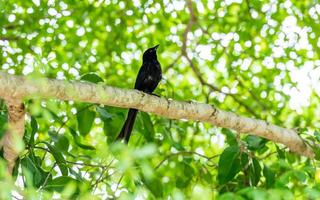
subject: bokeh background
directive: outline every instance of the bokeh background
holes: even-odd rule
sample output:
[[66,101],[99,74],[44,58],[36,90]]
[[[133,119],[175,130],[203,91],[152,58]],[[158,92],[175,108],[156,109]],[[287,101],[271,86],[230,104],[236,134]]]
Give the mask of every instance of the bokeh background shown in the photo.
[[[108,0],[61,1],[55,0],[44,1],[0,0],[0,70],[13,74],[53,78],[72,81],[79,80],[125,88],[133,88],[135,78],[140,66],[143,51],[159,43],[158,58],[162,66],[164,77],[155,93],[175,100],[194,101],[212,104],[223,110],[235,112],[240,115],[265,120],[283,127],[294,128],[313,145],[320,140],[319,126],[320,64],[320,26],[319,21],[320,3],[313,0],[207,0],[185,1],[175,0],[153,1],[138,0],[130,1]],[[114,139],[119,132],[126,114],[126,109],[69,101],[35,99],[25,101],[28,113],[24,143],[19,145],[25,148],[16,165],[14,179],[5,175],[5,162],[1,160],[1,197],[6,198],[12,195],[17,199],[27,198],[57,198],[104,199],[108,198],[141,199],[215,199],[269,199],[312,199],[320,196],[318,181],[320,174],[317,170],[318,163],[293,154],[285,147],[255,136],[240,135],[232,131],[197,122],[178,120],[171,120],[146,113],[139,113],[129,146],[114,143]],[[4,134],[7,117],[5,105],[1,101],[0,134]]]

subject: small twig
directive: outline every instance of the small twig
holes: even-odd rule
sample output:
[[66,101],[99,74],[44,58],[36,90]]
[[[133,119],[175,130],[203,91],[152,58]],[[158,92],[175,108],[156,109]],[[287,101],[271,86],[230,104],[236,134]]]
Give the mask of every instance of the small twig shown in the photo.
[[94,167],[103,168],[108,167],[105,165],[92,164],[86,163],[81,163],[77,162],[69,161],[66,160],[66,163],[77,165],[86,166]]
[[109,168],[115,159],[113,158],[108,165],[102,168],[102,172],[96,181],[93,186],[93,191],[95,191],[97,189],[98,185],[102,180],[103,182],[103,176]]
[[[110,163],[107,165],[91,164],[89,163],[82,163],[76,162],[65,160],[66,163],[77,165],[86,166],[95,167],[104,168],[108,168],[110,165]],[[50,150],[46,148],[39,146],[34,146],[34,148],[44,150],[45,152],[49,152],[50,154]]]
[[[267,106],[263,103],[261,101],[252,91],[250,88],[249,90],[247,90],[250,94],[263,109],[267,109]],[[246,88],[246,87],[242,81],[241,79],[236,76],[236,78],[235,76],[236,80],[240,83],[238,84],[244,88]]]
[[12,197],[17,200],[22,200],[24,198],[21,198],[21,199],[17,197],[12,194],[11,195]]
[[175,60],[163,70],[163,73],[165,73],[175,65],[178,60],[182,57],[182,54],[179,54]]
[[47,176],[46,177],[46,178],[44,182],[40,188],[37,190],[39,191],[43,189],[46,185],[50,176],[52,171],[57,164],[56,161],[51,168]]
[[179,152],[167,155],[155,168],[156,171],[166,160],[167,160],[173,157],[181,155],[196,155],[206,159],[209,161],[216,157],[220,155],[220,154],[209,157],[196,152],[188,151],[181,151]]
[[189,21],[185,30],[183,34],[183,45],[181,51],[182,51],[182,55],[186,58],[196,76],[202,85],[208,86],[211,90],[218,92],[222,94],[227,95],[231,97],[238,103],[254,116],[258,118],[259,118],[259,115],[250,107],[240,100],[237,96],[237,95],[230,93],[226,93],[224,92],[219,88],[211,84],[210,84],[204,80],[201,74],[187,53],[187,48],[188,34],[190,31],[193,25],[197,20],[193,9],[192,2],[191,0],[186,0],[187,6],[190,13],[190,16]]
[[122,180],[124,176],[124,173],[123,173],[117,183],[116,190],[114,191],[117,191]]
[[[61,124],[58,130],[57,131],[58,134],[61,130],[71,118],[69,116],[65,122],[64,123],[61,119],[60,122],[61,120]],[[77,114],[82,112],[91,107],[95,105],[93,104],[91,104],[82,108],[78,111],[77,110]]]
[[[259,160],[263,160],[274,154],[278,153],[278,151],[275,151],[271,152],[264,156],[260,158],[259,159]],[[286,150],[287,148],[288,147],[284,147],[279,150]]]
[[183,34],[183,42],[182,51],[182,55],[187,55],[187,50],[186,52],[187,46],[188,34],[191,30],[192,27],[196,21],[196,19],[193,7],[192,2],[191,0],[186,0],[187,8],[188,6],[188,11],[190,12],[190,16],[189,21],[185,30]]
[[7,30],[9,30],[14,29],[20,25],[17,24],[8,24],[10,25],[5,25],[3,28]]

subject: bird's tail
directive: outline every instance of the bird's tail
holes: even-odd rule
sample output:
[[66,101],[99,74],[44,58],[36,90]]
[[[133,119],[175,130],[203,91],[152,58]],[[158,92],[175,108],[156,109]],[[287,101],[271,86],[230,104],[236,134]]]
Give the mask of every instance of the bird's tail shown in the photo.
[[138,111],[137,109],[129,109],[128,113],[127,118],[122,128],[120,133],[117,138],[117,140],[120,140],[125,139],[125,142],[128,143],[133,127]]

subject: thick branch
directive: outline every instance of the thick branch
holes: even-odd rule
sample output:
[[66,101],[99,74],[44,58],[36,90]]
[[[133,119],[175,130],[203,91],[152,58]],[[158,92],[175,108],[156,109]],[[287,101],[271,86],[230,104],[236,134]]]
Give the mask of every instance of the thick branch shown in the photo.
[[46,99],[51,98],[103,104],[111,106],[126,108],[135,108],[143,111],[152,113],[172,119],[185,119],[206,122],[221,127],[229,128],[241,133],[246,133],[263,137],[276,142],[281,143],[289,147],[292,151],[308,157],[313,158],[314,154],[310,147],[306,146],[302,139],[298,136],[294,130],[287,129],[274,125],[268,123],[264,121],[240,116],[230,112],[226,112],[218,109],[213,106],[206,104],[191,102],[185,102],[170,100],[161,97],[161,98],[135,90],[122,89],[101,84],[96,84],[80,82],[69,82],[60,80],[48,79],[44,78],[36,80],[28,77],[11,75],[0,72],[0,97],[7,99],[14,99],[33,98],[37,97]]
[[24,132],[25,115],[24,104],[20,101],[22,100],[12,99],[6,99],[5,97],[8,110],[8,127],[7,131],[4,136],[3,140],[1,142],[1,146],[3,146],[4,154],[4,158],[7,160],[8,164],[8,171],[11,175],[15,162],[15,161],[18,157],[22,149],[21,144],[22,146],[22,140]]

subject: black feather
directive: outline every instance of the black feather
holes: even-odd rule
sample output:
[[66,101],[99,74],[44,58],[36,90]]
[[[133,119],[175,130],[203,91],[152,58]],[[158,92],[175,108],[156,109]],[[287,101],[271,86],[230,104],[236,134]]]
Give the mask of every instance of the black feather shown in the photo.
[[[150,48],[144,52],[143,57],[143,62],[137,76],[134,88],[135,89],[151,94],[155,89],[162,78],[162,73],[161,66],[157,59],[157,55],[156,53],[158,45],[157,46]],[[129,109],[128,115],[119,135],[118,134],[117,140],[125,139],[126,142],[128,142],[132,131],[136,116],[137,116],[138,110],[136,109]]]

